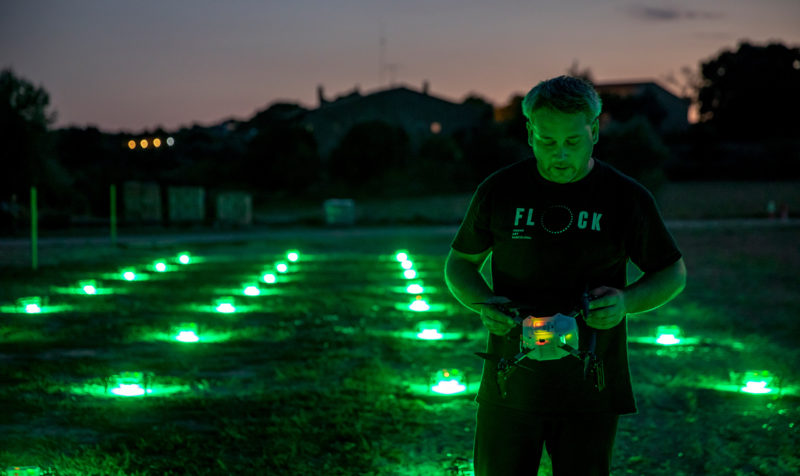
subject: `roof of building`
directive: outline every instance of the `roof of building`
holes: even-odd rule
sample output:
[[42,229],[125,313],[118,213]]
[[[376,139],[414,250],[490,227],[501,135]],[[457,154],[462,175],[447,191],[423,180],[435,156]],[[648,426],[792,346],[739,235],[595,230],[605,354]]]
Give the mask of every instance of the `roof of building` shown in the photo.
[[642,80],[610,81],[595,84],[595,89],[599,92],[603,92],[603,90],[614,89],[620,89],[642,87],[655,87],[677,98],[682,99],[669,89],[665,87],[656,80],[648,79],[644,79]]

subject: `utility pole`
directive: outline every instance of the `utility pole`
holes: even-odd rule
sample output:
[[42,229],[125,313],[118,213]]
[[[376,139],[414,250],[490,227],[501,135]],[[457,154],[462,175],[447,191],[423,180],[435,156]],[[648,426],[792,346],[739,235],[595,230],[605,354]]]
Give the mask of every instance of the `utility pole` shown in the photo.
[[37,192],[37,188],[33,185],[30,190],[30,214],[31,236],[31,255],[32,269],[37,271],[38,267],[38,215]]
[[111,183],[110,188],[110,232],[111,244],[116,247],[117,237],[117,218],[116,201],[117,203],[116,185]]
[[380,26],[379,51],[379,80],[378,84],[381,88],[384,84],[385,57],[386,44],[387,42],[385,35],[385,26],[382,22]]

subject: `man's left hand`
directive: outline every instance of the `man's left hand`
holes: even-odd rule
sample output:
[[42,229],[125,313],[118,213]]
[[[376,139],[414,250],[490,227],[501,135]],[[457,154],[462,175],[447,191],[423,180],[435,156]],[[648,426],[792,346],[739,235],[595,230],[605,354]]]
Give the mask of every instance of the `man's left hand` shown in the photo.
[[616,288],[601,286],[590,291],[589,294],[595,297],[589,304],[589,314],[586,321],[589,326],[598,329],[609,329],[614,327],[619,324],[626,315],[625,296],[623,291]]

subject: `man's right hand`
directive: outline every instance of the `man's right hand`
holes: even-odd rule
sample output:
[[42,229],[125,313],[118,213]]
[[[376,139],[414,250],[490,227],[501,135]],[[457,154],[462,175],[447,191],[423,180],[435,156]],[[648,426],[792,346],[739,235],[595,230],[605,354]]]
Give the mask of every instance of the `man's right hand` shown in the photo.
[[501,311],[499,307],[493,304],[503,304],[512,302],[509,299],[501,296],[493,296],[481,305],[480,317],[485,327],[493,334],[500,336],[505,335],[513,329],[516,325],[513,318]]

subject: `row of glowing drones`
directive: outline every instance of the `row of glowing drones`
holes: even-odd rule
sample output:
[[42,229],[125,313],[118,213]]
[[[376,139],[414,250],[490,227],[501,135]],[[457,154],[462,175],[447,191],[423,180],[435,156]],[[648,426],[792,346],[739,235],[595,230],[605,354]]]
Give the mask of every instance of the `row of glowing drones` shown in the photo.
[[[397,251],[394,256],[400,267],[405,283],[402,290],[394,290],[415,296],[410,302],[399,303],[394,306],[399,310],[420,313],[441,309],[445,306],[430,304],[424,296],[425,287],[409,256],[407,251]],[[433,372],[428,385],[414,385],[413,390],[420,393],[430,393],[436,395],[455,395],[467,392],[467,384],[465,374],[457,369],[441,369]],[[107,391],[118,396],[139,396],[153,394],[152,374],[141,372],[126,372],[111,376],[106,387]],[[429,341],[450,338],[458,338],[461,334],[443,333],[441,320],[424,320],[419,323],[417,331],[413,333],[416,338]],[[275,262],[274,271],[270,270],[261,273],[260,281],[270,285],[279,281],[279,276],[287,273],[291,264],[300,261],[299,251],[291,250],[286,253],[286,261]],[[177,327],[172,334],[174,340],[185,343],[194,343],[200,341],[196,323],[184,323]],[[218,313],[229,314],[236,312],[240,306],[236,306],[233,295],[217,298],[213,308]],[[244,283],[242,293],[247,296],[258,296],[262,294],[258,285]],[[133,270],[123,270],[123,278],[130,281],[138,279]],[[173,389],[177,391],[177,387],[159,384],[158,393],[166,393]],[[178,261],[183,264],[188,264],[190,259],[188,253],[178,254]],[[154,269],[159,272],[165,272],[166,263],[154,263]],[[400,333],[406,338],[408,333]]]
[[[183,266],[202,261],[202,258],[193,257],[189,252],[180,252],[174,258],[155,260],[144,269],[133,267],[125,267],[104,277],[109,280],[119,280],[128,282],[152,280],[152,274],[165,274],[176,270],[177,266]],[[0,312],[7,313],[41,314],[62,312],[72,310],[68,304],[51,304],[47,296],[30,296],[18,298],[13,306],[0,306]],[[102,286],[94,279],[79,280],[76,287],[51,287],[52,291],[58,294],[103,295],[125,292],[121,289],[115,289]],[[299,251],[291,250],[286,253],[286,260],[275,263],[274,267],[264,271],[258,279],[269,285],[277,283],[279,274],[286,274],[289,269],[289,264],[299,261]],[[217,312],[227,314],[237,312],[234,296],[224,296],[215,299],[212,309]],[[242,288],[242,294],[246,296],[258,296],[263,294],[258,282],[254,282],[244,284]],[[204,311],[207,307],[199,306]]]
[[[730,372],[730,384],[713,386],[718,390],[758,394],[794,393],[793,389],[780,387],[775,376],[767,370],[748,370],[741,372]],[[397,303],[396,309],[421,313],[441,310],[444,306],[429,303],[424,296],[426,290],[406,250],[395,252],[394,258],[397,262],[407,283],[403,288],[405,293],[415,296],[410,303]],[[180,252],[171,259],[153,261],[144,273],[133,268],[123,268],[111,278],[127,281],[140,281],[149,279],[149,273],[166,273],[176,266],[184,266],[203,260],[192,256],[189,252]],[[471,385],[467,382],[466,373],[458,369],[439,369],[432,375],[426,391],[438,395],[453,395],[466,393]],[[657,327],[654,337],[629,337],[629,341],[666,347],[692,346],[700,343],[700,338],[684,336],[680,326],[662,325]],[[14,306],[0,306],[0,312],[34,314],[62,312],[70,309],[68,305],[49,305],[46,297],[32,296],[17,299]],[[109,388],[112,394],[123,396],[136,396],[152,393],[151,389],[146,390],[147,373],[137,372],[127,372],[112,377],[118,384]],[[464,334],[444,331],[444,324],[438,320],[423,320],[418,323],[416,331],[401,335],[427,341],[462,338]],[[289,267],[300,260],[300,253],[296,250],[288,250],[284,258],[260,274],[259,281],[269,285],[277,284],[281,276],[289,272]],[[169,338],[182,343],[211,342],[218,340],[214,335],[200,337],[197,323],[187,322],[174,327]],[[56,292],[90,295],[112,294],[114,290],[98,286],[97,280],[81,280],[75,288],[57,288]],[[247,308],[237,304],[234,296],[215,297],[213,306],[200,308],[224,314],[230,314]],[[245,296],[260,296],[263,292],[258,282],[242,284],[241,293]]]
[[[416,296],[408,305],[399,304],[395,306],[401,310],[409,310],[415,312],[439,311],[444,306],[431,304],[424,298],[425,288],[416,271],[407,251],[402,250],[395,253],[395,260],[399,263],[403,276],[409,283],[405,289],[405,293]],[[447,396],[467,393],[469,385],[465,373],[455,368],[444,368],[436,371],[432,374],[427,385],[421,388],[416,385],[411,389],[421,393],[428,393]],[[426,341],[435,341],[446,339],[460,338],[461,334],[443,332],[443,323],[438,320],[422,320],[418,324],[414,337]]]
[[[165,385],[161,381],[157,387],[153,386],[154,375],[146,372],[124,372],[110,376],[104,383],[102,391],[83,385],[84,392],[99,395],[109,394],[128,397],[150,395],[154,392],[161,394],[181,391],[181,385]],[[394,254],[405,283],[401,288],[392,290],[414,296],[410,301],[398,303],[394,306],[399,310],[421,313],[443,309],[442,305],[431,304],[424,298],[425,288],[406,250]],[[169,259],[159,259],[142,268],[126,267],[105,277],[112,280],[120,280],[125,282],[146,281],[152,279],[151,274],[169,273],[180,267],[204,261],[188,252],[181,252]],[[284,258],[259,274],[258,282],[242,283],[241,295],[252,297],[264,294],[261,283],[268,285],[290,280],[286,275],[292,266],[300,260],[300,253],[296,250],[288,250]],[[51,305],[47,296],[31,296],[17,299],[15,306],[0,306],[0,311],[8,313],[45,314],[69,311],[72,307],[67,304]],[[160,334],[159,338],[190,344],[200,342],[213,342],[225,340],[226,336],[208,331],[200,332],[197,322],[184,322],[172,328],[169,334]],[[442,369],[435,372],[428,390],[432,393],[440,395],[451,395],[466,392],[467,388],[463,373],[457,369]],[[114,289],[99,285],[97,279],[80,280],[75,287],[53,287],[55,293],[93,296],[125,292],[121,289]],[[459,338],[462,334],[442,332],[442,322],[437,320],[425,320],[419,323],[417,331],[410,333],[401,333],[405,338],[412,334],[415,338],[428,341]],[[233,295],[215,297],[212,306],[193,306],[193,310],[231,314],[248,310],[249,306],[239,304]],[[436,289],[429,287],[429,291]]]
[[[162,395],[186,390],[186,385],[165,385],[161,381],[157,387],[153,387],[153,375],[146,372],[124,372],[110,376],[105,380],[101,390],[92,385],[79,385],[73,391],[100,396],[108,394],[127,397],[149,395],[155,392]],[[152,279],[152,274],[165,274],[175,271],[180,267],[204,261],[188,252],[179,252],[173,258],[156,260],[143,268],[125,267],[105,276],[106,279],[126,282],[145,281]],[[37,315],[70,311],[73,307],[68,304],[51,304],[48,296],[30,296],[18,298],[12,306],[0,306],[0,313]],[[153,337],[185,343],[225,341],[228,336],[223,333],[209,332],[200,337],[197,322],[186,322],[173,327],[168,337],[161,333]],[[103,286],[93,279],[79,280],[77,286],[67,287],[51,287],[53,293],[91,296],[104,295],[127,292],[123,289]],[[300,260],[300,253],[296,250],[291,250],[286,253],[285,260],[281,260],[260,273],[259,280],[268,285],[273,285],[283,280],[280,276],[288,273],[290,265]],[[192,306],[193,310],[217,312],[227,314],[248,310],[248,306],[239,306],[232,295],[215,298],[212,306]],[[263,292],[259,284],[254,281],[243,285],[240,292],[245,296],[260,296]]]

